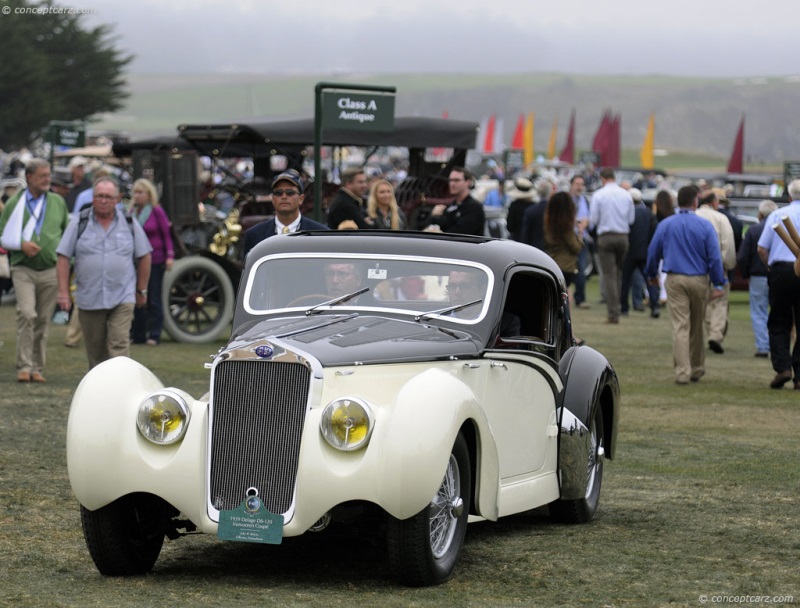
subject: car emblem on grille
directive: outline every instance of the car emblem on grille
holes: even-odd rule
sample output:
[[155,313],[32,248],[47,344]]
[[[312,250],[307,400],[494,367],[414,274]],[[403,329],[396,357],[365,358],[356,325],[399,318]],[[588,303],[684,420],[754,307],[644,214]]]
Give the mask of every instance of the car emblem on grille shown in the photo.
[[258,496],[249,496],[245,502],[245,507],[247,512],[252,513],[256,513],[260,508],[262,503]]
[[256,347],[255,351],[256,355],[260,357],[265,358],[272,356],[274,352],[273,348],[268,345],[263,345]]

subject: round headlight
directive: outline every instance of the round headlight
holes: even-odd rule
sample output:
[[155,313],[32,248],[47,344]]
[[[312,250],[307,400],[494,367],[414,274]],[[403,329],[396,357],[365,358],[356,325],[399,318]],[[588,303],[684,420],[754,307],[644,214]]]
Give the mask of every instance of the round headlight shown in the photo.
[[137,426],[141,434],[151,442],[161,445],[167,445],[177,442],[184,436],[190,417],[190,410],[184,398],[177,393],[167,390],[161,390],[147,396],[140,405],[137,417]]
[[352,398],[345,398],[335,400],[327,405],[322,414],[320,425],[321,432],[326,441],[334,448],[345,451],[350,451],[358,449],[366,445],[373,429],[373,415],[368,405],[363,400]]

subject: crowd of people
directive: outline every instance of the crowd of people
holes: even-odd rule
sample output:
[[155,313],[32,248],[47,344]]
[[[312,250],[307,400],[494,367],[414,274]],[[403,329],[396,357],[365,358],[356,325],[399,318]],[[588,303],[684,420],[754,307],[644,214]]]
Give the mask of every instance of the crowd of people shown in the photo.
[[16,372],[18,382],[44,383],[48,329],[57,309],[71,313],[65,346],[74,347],[83,339],[90,369],[113,356],[128,355],[130,342],[154,345],[159,343],[163,322],[161,287],[164,272],[171,267],[174,257],[169,220],[159,205],[156,187],[145,178],[134,182],[131,202],[124,204],[118,180],[99,167],[90,180],[86,170],[87,160],[78,156],[69,163],[70,180],[55,177],[47,160],[31,157],[24,164],[24,177],[16,191],[0,203],[0,232],[3,251],[7,252],[16,302]]
[[[508,237],[546,251],[563,272],[573,307],[589,308],[585,288],[590,249],[593,244],[607,324],[616,325],[631,311],[644,312],[649,304],[651,318],[660,319],[662,306],[667,305],[672,329],[675,380],[679,385],[699,381],[704,374],[706,349],[722,356],[727,329],[730,277],[735,267],[750,281],[750,305],[756,357],[770,357],[776,374],[769,386],[780,388],[790,381],[800,391],[800,347],[792,344],[794,324],[800,313],[800,279],[794,276],[794,254],[774,235],[779,213],[773,201],[764,201],[759,208],[759,223],[745,234],[742,224],[727,208],[727,193],[724,189],[686,186],[676,193],[663,187],[648,207],[639,188],[619,180],[612,168],[572,175],[567,184],[549,174],[518,176],[491,192],[475,193],[475,175],[466,167],[452,167],[447,177],[449,203],[434,205],[412,226],[396,199],[394,181],[358,166],[341,170],[339,190],[328,203],[323,224],[301,214],[308,178],[291,169],[276,175],[267,187],[275,216],[246,230],[242,255],[266,238],[304,230],[418,230],[482,236],[487,233],[487,208],[493,205],[504,209]],[[134,181],[129,204],[123,206],[119,183],[100,168],[88,176],[85,159],[72,159],[68,174],[52,175],[48,161],[32,158],[24,164],[25,178],[15,194],[4,193],[5,208],[0,219],[3,247],[8,251],[17,302],[17,375],[19,382],[44,382],[45,345],[52,309],[73,310],[65,345],[74,346],[83,338],[91,368],[109,357],[128,354],[129,343],[159,345],[163,323],[161,285],[176,256],[168,217],[159,204],[156,187],[145,178]],[[788,215],[800,230],[800,184],[798,180],[787,187],[793,203],[779,212]],[[595,188],[587,195],[588,182]]]
[[[800,345],[796,339],[795,319],[800,319],[800,280],[793,274],[795,255],[776,234],[775,228],[786,216],[800,230],[800,180],[790,183],[787,189],[791,203],[780,209],[772,199],[760,202],[758,223],[745,232],[743,224],[729,209],[728,191],[705,184],[688,185],[675,192],[656,179],[636,185],[659,189],[649,208],[639,188],[618,179],[613,170],[606,167],[595,175],[575,173],[567,184],[550,174],[515,178],[511,186],[498,191],[504,197],[509,238],[543,249],[556,261],[573,291],[570,298],[576,308],[589,308],[585,295],[586,265],[591,245],[596,253],[602,301],[606,308],[606,322],[617,326],[630,309],[644,313],[648,304],[651,318],[659,319],[662,306],[667,305],[672,330],[675,382],[681,385],[699,381],[705,372],[705,349],[720,356],[725,353],[724,341],[728,328],[730,281],[735,269],[749,282],[750,308],[756,358],[770,358],[776,375],[768,385],[777,390],[792,381],[795,390],[800,390]],[[600,181],[589,198],[586,194],[586,183]]]

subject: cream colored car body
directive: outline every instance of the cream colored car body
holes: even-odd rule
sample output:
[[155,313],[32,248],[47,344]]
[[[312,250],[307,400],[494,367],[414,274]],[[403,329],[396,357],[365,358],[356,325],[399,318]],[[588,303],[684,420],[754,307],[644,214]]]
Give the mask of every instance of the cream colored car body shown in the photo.
[[[352,366],[315,371],[304,425],[293,510],[284,525],[283,536],[302,535],[324,514],[344,501],[361,500],[373,502],[398,519],[409,518],[426,506],[438,488],[457,433],[466,422],[477,428],[476,503],[480,518],[492,519],[544,505],[558,498],[556,407],[550,382],[560,391],[561,380],[547,364],[531,369],[529,357],[523,365],[518,354],[505,353],[478,361]],[[191,417],[185,437],[176,445],[158,446],[145,439],[135,426],[139,404],[148,394],[163,387],[160,381],[139,363],[127,358],[116,358],[99,365],[84,378],[74,396],[68,423],[67,460],[71,485],[80,504],[94,511],[125,495],[141,491],[157,495],[175,507],[202,532],[216,533],[218,513],[208,501],[209,457],[209,395],[199,401],[177,389],[190,405]],[[359,397],[374,407],[375,428],[366,448],[352,452],[341,452],[328,445],[319,432],[319,418],[326,403],[343,396]]]

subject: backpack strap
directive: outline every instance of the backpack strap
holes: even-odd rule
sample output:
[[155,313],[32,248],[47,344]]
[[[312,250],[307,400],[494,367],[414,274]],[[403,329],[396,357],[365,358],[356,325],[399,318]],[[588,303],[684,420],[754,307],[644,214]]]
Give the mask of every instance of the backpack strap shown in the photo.
[[[79,213],[79,220],[76,241],[81,237],[87,226],[92,207],[88,206],[82,209]],[[125,217],[132,235],[135,239],[133,225],[133,218],[127,215]]]

